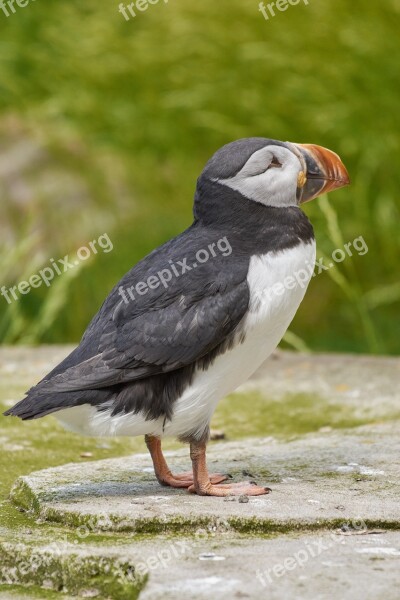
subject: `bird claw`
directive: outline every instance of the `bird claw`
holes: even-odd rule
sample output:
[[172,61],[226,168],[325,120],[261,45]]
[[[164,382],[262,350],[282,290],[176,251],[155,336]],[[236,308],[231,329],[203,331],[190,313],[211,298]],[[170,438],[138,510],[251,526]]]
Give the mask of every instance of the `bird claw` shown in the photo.
[[252,496],[265,495],[271,492],[271,488],[263,486],[259,486],[253,482],[244,482],[220,485],[215,485],[210,481],[208,485],[201,489],[197,490],[193,484],[187,489],[191,493],[196,493],[200,495],[217,496],[221,497],[230,496],[238,496],[243,495]]
[[[164,475],[162,480],[158,480],[161,485],[177,488],[188,488],[194,486],[194,480],[192,472],[183,472],[185,473],[175,474],[170,473]],[[210,475],[210,480],[211,484],[219,484],[228,479],[233,477],[228,474],[215,473],[215,474]]]

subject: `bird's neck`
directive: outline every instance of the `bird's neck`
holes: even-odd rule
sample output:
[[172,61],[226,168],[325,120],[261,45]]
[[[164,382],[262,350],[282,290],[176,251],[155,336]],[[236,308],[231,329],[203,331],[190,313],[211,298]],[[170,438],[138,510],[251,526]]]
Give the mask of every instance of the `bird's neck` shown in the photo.
[[244,251],[248,247],[249,252],[256,248],[271,247],[272,240],[277,250],[293,246],[301,241],[306,243],[314,239],[314,234],[312,226],[305,214],[296,206],[282,208],[263,205],[247,198],[236,191],[206,179],[200,179],[196,191],[194,206],[195,225],[223,232],[233,241],[237,239]]

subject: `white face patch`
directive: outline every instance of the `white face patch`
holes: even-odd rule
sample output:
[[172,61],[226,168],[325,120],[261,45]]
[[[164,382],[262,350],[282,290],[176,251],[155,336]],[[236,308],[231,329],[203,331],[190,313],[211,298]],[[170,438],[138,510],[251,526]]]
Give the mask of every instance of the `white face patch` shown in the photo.
[[231,178],[214,180],[239,192],[245,197],[268,206],[281,207],[298,205],[296,197],[298,175],[303,169],[299,158],[287,148],[280,146],[269,145],[255,152],[249,159],[239,173]]

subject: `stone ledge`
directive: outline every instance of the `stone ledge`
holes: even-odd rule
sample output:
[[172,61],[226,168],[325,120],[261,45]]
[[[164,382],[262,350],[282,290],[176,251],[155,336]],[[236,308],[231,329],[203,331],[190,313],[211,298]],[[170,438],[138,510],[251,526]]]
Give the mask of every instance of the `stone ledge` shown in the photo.
[[46,557],[40,569],[21,574],[20,583],[38,586],[61,593],[63,598],[75,597],[116,598],[120,600],[133,600],[139,596],[141,600],[176,600],[189,597],[193,600],[224,600],[228,598],[268,598],[272,600],[308,600],[312,598],[340,598],[344,600],[398,599],[398,562],[400,554],[400,531],[364,530],[350,530],[346,532],[322,530],[318,532],[251,538],[232,532],[223,533],[216,531],[200,536],[152,536],[137,539],[127,538],[114,547],[103,543],[85,545],[77,549],[71,544],[57,545],[58,551],[51,555],[51,569],[46,566],[51,546],[37,547],[20,544],[0,544],[0,575],[6,565],[23,567],[27,562],[32,565]]
[[147,581],[147,574],[135,573],[135,561],[116,549],[108,549],[104,551],[101,547],[89,546],[83,546],[79,547],[65,542],[56,541],[41,545],[36,542],[31,544],[4,541],[0,540],[0,583],[11,585],[35,586],[73,596],[111,598],[117,598],[121,600],[136,600]]
[[266,361],[248,382],[241,387],[240,391],[256,390],[264,393],[266,398],[279,399],[288,394],[308,394],[320,397],[330,402],[344,404],[353,409],[357,413],[381,418],[387,416],[400,418],[400,359],[396,357],[385,357],[365,355],[333,354],[311,354],[282,351],[278,350]]
[[[222,498],[198,497],[183,491],[160,487],[155,479],[149,457],[145,454],[47,469],[18,479],[11,492],[11,498],[16,505],[49,521],[62,523],[71,527],[90,526],[99,531],[133,531],[137,533],[179,532],[190,531],[227,522],[230,529],[243,532],[263,532],[297,530],[336,526],[346,520],[360,519],[372,525],[394,527],[399,523],[400,467],[392,460],[399,455],[400,441],[396,424],[359,427],[354,430],[313,434],[285,443],[272,439],[212,444],[208,451],[210,469],[230,473],[235,480],[252,479],[272,487],[272,493],[266,496],[250,498],[248,503],[240,503],[235,499],[228,502]],[[188,469],[188,450],[167,453],[170,466],[178,471]]]

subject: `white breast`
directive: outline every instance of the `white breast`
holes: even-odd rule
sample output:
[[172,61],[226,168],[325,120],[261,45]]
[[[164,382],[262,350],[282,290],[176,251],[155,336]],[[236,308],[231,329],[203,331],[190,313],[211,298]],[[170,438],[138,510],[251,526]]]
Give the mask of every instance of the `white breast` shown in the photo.
[[145,421],[142,415],[129,414],[111,417],[109,411],[99,412],[94,408],[87,405],[59,412],[54,415],[66,426],[81,433],[92,435],[127,435],[132,436],[148,434],[163,436],[181,436],[194,432],[200,437],[208,426],[219,400],[234,390],[249,378],[274,350],[282,338],[294,316],[303,298],[314,269],[315,257],[315,243],[301,244],[291,249],[252,258],[249,265],[248,282],[250,293],[250,303],[249,310],[238,332],[238,338],[244,333],[245,337],[244,341],[235,345],[232,349],[217,357],[212,365],[205,371],[198,370],[192,383],[175,403],[173,420],[164,423],[164,419]]
[[[301,244],[292,249],[251,259],[247,278],[250,291],[250,308],[243,324],[242,330],[245,334],[245,340],[217,358],[208,370],[198,372],[193,383],[176,403],[173,420],[166,425],[165,435],[182,435],[191,430],[197,430],[200,436],[208,425],[219,400],[234,390],[248,379],[275,349],[282,338],[294,316],[303,298],[314,268],[315,260],[315,242],[307,244]],[[301,285],[294,279],[294,288],[287,278],[296,276],[305,282]]]

